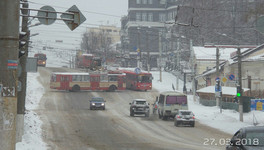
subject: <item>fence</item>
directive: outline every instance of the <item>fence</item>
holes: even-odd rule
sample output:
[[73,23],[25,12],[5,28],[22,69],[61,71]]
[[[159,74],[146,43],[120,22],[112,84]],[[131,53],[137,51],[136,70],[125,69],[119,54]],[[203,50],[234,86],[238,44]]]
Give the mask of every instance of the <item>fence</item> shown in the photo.
[[[252,97],[241,97],[241,98],[243,102],[243,112],[250,112],[251,110],[251,101]],[[222,102],[221,100],[220,105],[220,107],[221,105],[223,109],[229,109],[238,111],[238,105],[239,105],[238,103],[228,102]],[[200,99],[200,104],[201,104],[205,106],[216,106],[216,100],[210,100]]]

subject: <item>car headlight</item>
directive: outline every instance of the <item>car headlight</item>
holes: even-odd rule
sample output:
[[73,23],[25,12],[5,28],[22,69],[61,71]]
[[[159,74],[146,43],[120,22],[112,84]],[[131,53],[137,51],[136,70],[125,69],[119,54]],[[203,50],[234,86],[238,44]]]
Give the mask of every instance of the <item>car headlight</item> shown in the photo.
[[95,104],[96,103],[92,103],[93,107]]
[[102,103],[101,102],[101,106],[104,106],[106,104]]

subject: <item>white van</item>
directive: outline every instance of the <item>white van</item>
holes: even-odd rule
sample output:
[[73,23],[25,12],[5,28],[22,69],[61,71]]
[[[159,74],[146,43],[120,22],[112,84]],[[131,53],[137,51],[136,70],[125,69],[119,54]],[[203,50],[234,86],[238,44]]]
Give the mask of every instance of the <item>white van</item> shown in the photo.
[[158,101],[158,110],[159,118],[161,118],[164,120],[165,120],[169,117],[173,117],[174,118],[177,113],[178,115],[178,111],[181,110],[188,110],[187,95],[183,93],[174,91],[166,91],[168,92],[163,92],[157,97],[156,98]]

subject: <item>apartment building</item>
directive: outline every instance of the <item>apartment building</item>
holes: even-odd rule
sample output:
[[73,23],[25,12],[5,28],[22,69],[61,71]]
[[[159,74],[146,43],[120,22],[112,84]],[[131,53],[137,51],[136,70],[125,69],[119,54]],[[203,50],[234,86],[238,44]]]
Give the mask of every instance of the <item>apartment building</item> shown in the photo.
[[109,25],[102,25],[98,27],[88,27],[86,31],[87,33],[91,31],[96,32],[94,33],[107,32],[109,36],[110,38],[111,36],[111,43],[115,43],[120,42],[120,28],[115,26]]
[[[169,40],[168,39],[167,34],[172,24],[168,24],[173,22],[177,12],[177,4],[176,0],[128,0],[128,15],[123,17],[121,20],[121,41],[123,52],[124,54],[129,55],[129,58],[136,58],[140,55],[141,61],[144,67],[148,59],[151,67],[157,67],[159,63],[159,58],[165,57],[172,48]],[[137,59],[130,59],[128,62],[130,66],[134,67],[137,66]],[[141,51],[138,55],[138,49]]]

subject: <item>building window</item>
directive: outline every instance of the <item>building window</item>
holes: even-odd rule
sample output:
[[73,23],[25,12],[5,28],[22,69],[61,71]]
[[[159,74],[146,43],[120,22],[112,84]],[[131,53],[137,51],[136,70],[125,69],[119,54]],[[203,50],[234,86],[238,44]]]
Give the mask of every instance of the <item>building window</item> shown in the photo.
[[142,21],[147,21],[147,13],[142,13]]
[[136,13],[136,21],[141,21],[141,14],[140,13]]
[[165,22],[166,20],[166,14],[164,13],[160,13],[159,16],[159,21],[161,22]]
[[153,0],[148,0],[149,5],[150,4],[153,4]]
[[141,4],[141,0],[137,0],[136,2],[137,4]]
[[142,0],[142,4],[147,4],[147,0]]
[[154,14],[150,13],[148,15],[148,21],[152,22],[153,20],[153,15]]

